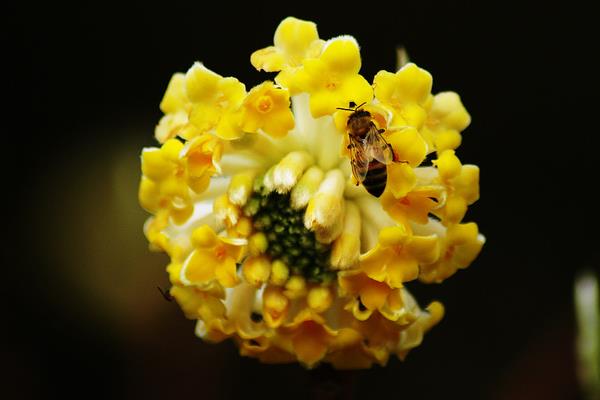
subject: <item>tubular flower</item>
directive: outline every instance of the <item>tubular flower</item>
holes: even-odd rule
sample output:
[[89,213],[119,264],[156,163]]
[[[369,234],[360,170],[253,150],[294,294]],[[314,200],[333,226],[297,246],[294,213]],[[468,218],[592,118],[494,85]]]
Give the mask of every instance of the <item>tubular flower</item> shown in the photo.
[[271,72],[279,72],[276,78],[276,82],[288,82],[291,78],[300,68],[304,59],[316,57],[320,54],[324,41],[319,39],[316,25],[313,22],[301,20],[293,17],[288,17],[283,20],[275,31],[274,40],[274,46],[270,46],[260,50],[255,51],[251,56],[251,63],[256,69]]
[[[211,71],[197,62],[187,72],[185,78],[185,88],[187,97],[192,102],[189,113],[189,120],[194,128],[193,134],[214,133],[218,136],[225,139],[234,139],[240,137],[242,133],[238,119],[238,111],[246,95],[245,86],[236,79],[231,77],[225,78]],[[189,135],[179,135],[183,138],[190,139]]]
[[[431,96],[431,75],[411,63],[396,73],[380,72],[371,86],[359,73],[361,62],[358,44],[348,35],[326,41],[320,40],[314,23],[289,17],[280,24],[275,35],[275,45],[255,52],[250,60],[257,69],[280,72],[276,84],[268,80],[246,92],[245,86],[234,78],[224,78],[196,62],[186,74],[174,74],[160,107],[165,114],[154,133],[162,147],[143,149],[139,201],[151,215],[143,229],[152,249],[166,252],[171,259],[166,269],[172,286],[170,291],[187,317],[196,321],[196,335],[212,343],[231,338],[239,345],[240,353],[269,363],[300,362],[309,368],[326,361],[337,368],[367,368],[374,364],[384,365],[393,353],[402,359],[444,315],[443,305],[436,301],[422,309],[404,285],[407,281],[440,282],[473,262],[485,241],[474,222],[462,223],[466,210],[479,196],[477,166],[463,165],[441,131],[466,128],[464,113],[456,109],[456,99]],[[355,110],[337,110],[362,103],[386,144],[382,150],[364,144],[361,150],[351,149],[347,125]],[[372,154],[386,150],[384,188],[380,198],[370,194],[356,177],[357,150]],[[433,165],[423,165],[428,154],[438,150]]]
[[427,115],[422,131],[424,137],[427,141],[430,147],[436,149],[438,153],[448,149],[453,150],[457,148],[461,144],[462,138],[460,133],[470,124],[471,118],[462,103],[458,94],[454,92],[443,92],[435,95],[428,104]]
[[342,36],[330,40],[326,42],[319,57],[304,59],[302,68],[290,79],[289,84],[298,91],[310,93],[310,111],[314,118],[333,114],[337,107],[347,106],[352,100],[357,104],[371,101],[373,94],[372,86],[358,73],[361,66],[359,47],[355,39],[349,36]]
[[375,97],[385,106],[389,107],[393,113],[393,117],[389,128],[398,128],[406,126],[410,126],[420,129],[427,118],[426,105],[430,99],[432,84],[432,76],[425,70],[412,63],[408,63],[395,73],[384,71],[377,73],[374,79]]

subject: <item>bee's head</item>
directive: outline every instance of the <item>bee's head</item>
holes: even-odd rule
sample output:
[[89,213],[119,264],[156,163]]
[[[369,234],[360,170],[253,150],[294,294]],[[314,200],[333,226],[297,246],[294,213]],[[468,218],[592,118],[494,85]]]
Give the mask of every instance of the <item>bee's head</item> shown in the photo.
[[352,112],[348,118],[347,125],[349,127],[353,126],[357,127],[360,125],[362,125],[371,119],[371,115],[370,112],[360,109],[367,103],[363,103],[357,106],[355,102],[351,101],[348,108],[342,108],[338,107],[337,109]]
[[350,125],[351,123],[355,123],[355,121],[360,120],[370,121],[371,119],[371,114],[369,111],[363,110],[356,110],[348,117],[348,121],[347,124]]

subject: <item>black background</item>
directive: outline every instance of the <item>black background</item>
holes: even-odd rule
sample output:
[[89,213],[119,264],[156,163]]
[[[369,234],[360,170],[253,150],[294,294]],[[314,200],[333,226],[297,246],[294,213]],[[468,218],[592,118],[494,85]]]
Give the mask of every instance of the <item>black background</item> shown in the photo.
[[[69,4],[10,3],[4,16],[5,75],[4,152],[5,231],[11,239],[5,241],[5,321],[2,360],[9,374],[2,374],[2,388],[9,398],[66,398],[72,395],[105,398],[235,398],[251,395],[271,398],[322,397],[341,391],[348,397],[391,395],[395,397],[491,399],[525,398],[564,399],[579,398],[575,375],[572,282],[579,271],[595,265],[599,258],[594,222],[598,117],[586,108],[593,104],[592,28],[587,11],[574,5],[400,1],[392,3],[282,3],[168,2],[154,6],[151,2]],[[255,71],[248,62],[252,51],[270,45],[277,23],[289,14],[316,22],[322,39],[349,33],[361,43],[364,76],[370,80],[379,69],[394,70],[396,45],[406,45],[412,60],[432,73],[435,91],[456,90],[474,119],[457,154],[464,161],[481,167],[481,200],[471,207],[466,219],[476,221],[488,240],[481,255],[471,267],[439,286],[409,285],[423,304],[436,297],[446,304],[447,316],[403,362],[393,359],[386,367],[351,373],[335,373],[326,367],[309,372],[297,365],[274,366],[239,357],[232,342],[209,346],[193,336],[193,322],[185,320],[177,306],[164,301],[154,286],[167,284],[166,256],[148,252],[141,230],[146,215],[136,203],[140,148],[153,145],[153,127],[161,116],[158,106],[172,72],[185,71],[196,59],[223,76],[236,76],[249,88],[270,76]]]

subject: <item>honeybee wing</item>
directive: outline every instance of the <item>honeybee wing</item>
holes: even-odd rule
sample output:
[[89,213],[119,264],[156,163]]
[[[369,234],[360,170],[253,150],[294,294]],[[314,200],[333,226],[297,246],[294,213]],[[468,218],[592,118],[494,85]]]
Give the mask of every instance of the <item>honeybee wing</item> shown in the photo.
[[370,159],[366,151],[365,145],[362,140],[359,139],[352,136],[350,136],[350,145],[349,145],[351,152],[351,163],[352,171],[353,175],[358,182],[362,183],[367,175]]
[[371,123],[371,126],[364,140],[365,142],[365,148],[367,153],[367,157],[371,159],[375,159],[380,162],[384,164],[388,164],[392,162],[394,158],[392,148],[387,142],[373,123]]

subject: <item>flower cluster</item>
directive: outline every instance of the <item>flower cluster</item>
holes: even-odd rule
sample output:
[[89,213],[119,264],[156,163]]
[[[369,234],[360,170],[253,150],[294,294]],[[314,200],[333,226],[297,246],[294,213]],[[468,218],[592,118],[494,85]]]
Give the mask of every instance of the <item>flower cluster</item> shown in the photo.
[[[274,78],[248,90],[237,78],[221,76],[197,61],[187,72],[173,75],[160,106],[164,114],[154,133],[161,147],[143,149],[140,204],[152,214],[143,228],[152,248],[167,252],[171,261],[167,268],[172,286],[170,291],[188,318],[196,320],[196,334],[208,342],[234,338],[242,354],[272,363],[299,361],[309,367],[326,361],[338,368],[366,368],[375,363],[385,365],[391,353],[403,358],[443,316],[443,306],[437,301],[422,309],[404,286],[406,282],[440,283],[469,265],[480,252],[484,239],[474,222],[462,222],[468,207],[479,198],[479,168],[462,164],[455,151],[461,142],[461,133],[471,121],[456,92],[431,93],[433,77],[425,70],[410,62],[395,72],[379,71],[371,84],[360,73],[361,61],[358,43],[349,35],[322,41],[314,23],[290,17],[282,21],[276,31],[273,45],[252,53],[251,64],[259,70],[278,73]],[[387,181],[383,194],[376,198],[353,178],[347,126],[350,103],[361,104],[392,149],[395,161],[386,165]]]

